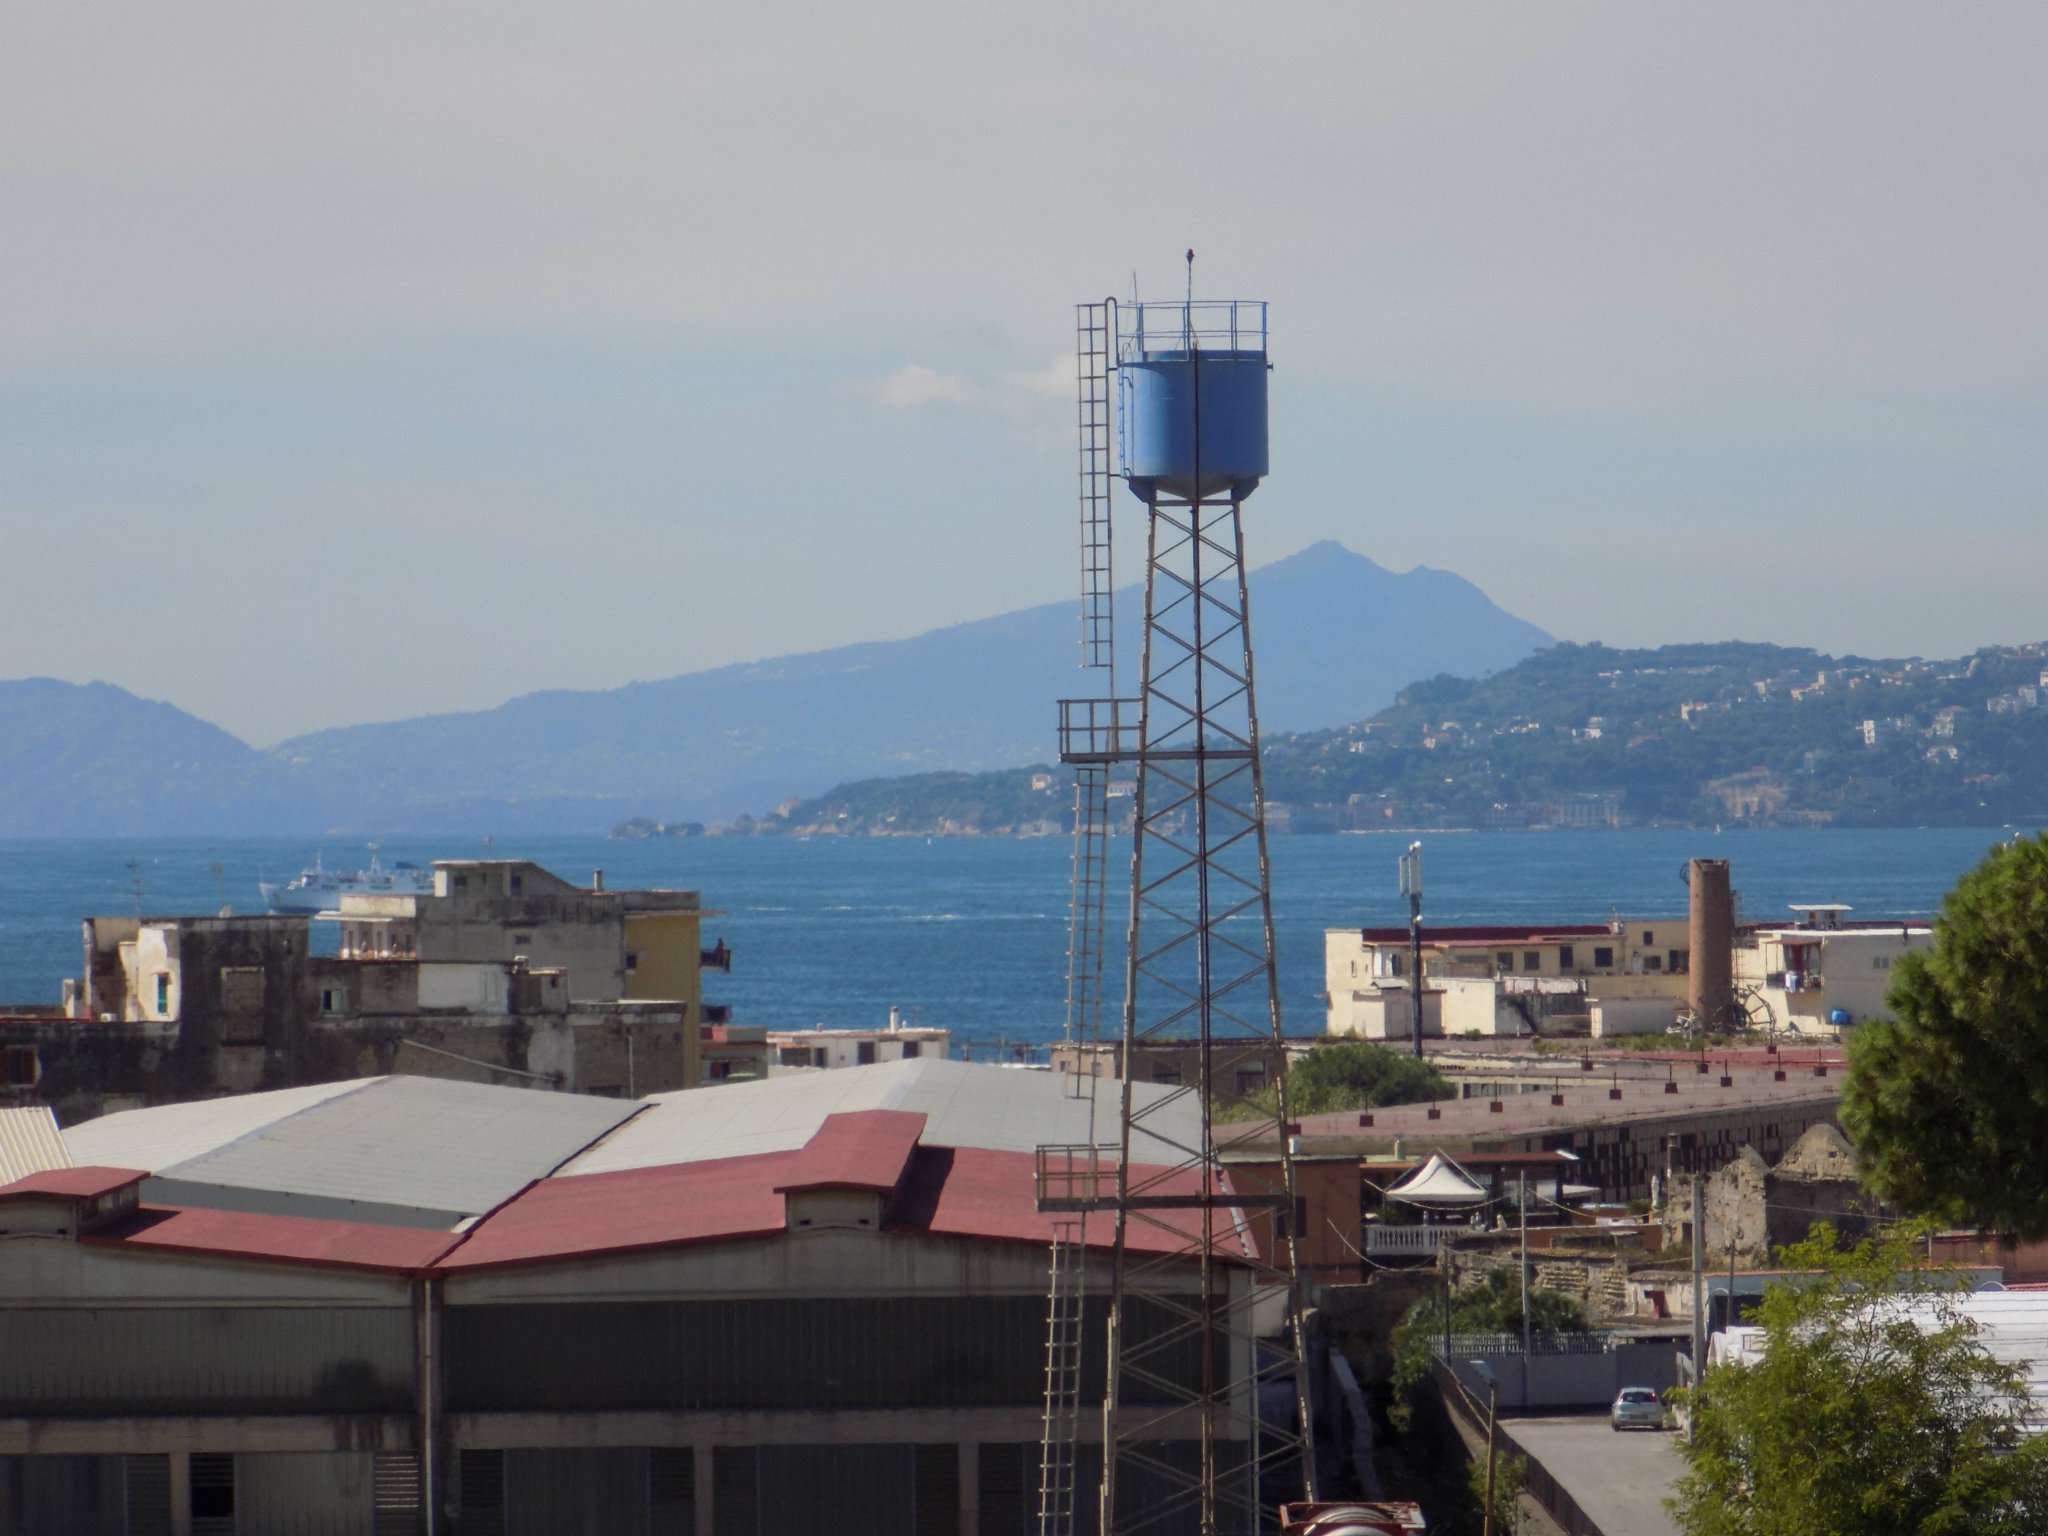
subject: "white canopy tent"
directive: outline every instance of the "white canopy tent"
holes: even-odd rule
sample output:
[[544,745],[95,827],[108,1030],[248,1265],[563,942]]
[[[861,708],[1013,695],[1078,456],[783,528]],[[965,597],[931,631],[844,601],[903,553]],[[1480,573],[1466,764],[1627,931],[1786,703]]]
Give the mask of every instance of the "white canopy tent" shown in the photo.
[[1491,1198],[1486,1190],[1441,1153],[1434,1153],[1422,1167],[1386,1191],[1386,1198],[1428,1208],[1445,1209],[1469,1208],[1484,1204]]

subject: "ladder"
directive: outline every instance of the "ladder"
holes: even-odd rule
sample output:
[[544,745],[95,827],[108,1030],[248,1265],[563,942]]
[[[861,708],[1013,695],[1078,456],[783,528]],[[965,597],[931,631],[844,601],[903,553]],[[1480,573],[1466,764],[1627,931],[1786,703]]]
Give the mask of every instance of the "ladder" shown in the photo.
[[1074,1536],[1076,1500],[1076,1446],[1080,1408],[1085,1259],[1079,1221],[1058,1222],[1050,1249],[1043,1429],[1041,1443],[1038,1536]]
[[1112,317],[1110,303],[1104,301],[1076,306],[1076,399],[1081,572],[1080,666],[1113,670],[1114,628],[1111,535],[1111,478],[1109,380]]

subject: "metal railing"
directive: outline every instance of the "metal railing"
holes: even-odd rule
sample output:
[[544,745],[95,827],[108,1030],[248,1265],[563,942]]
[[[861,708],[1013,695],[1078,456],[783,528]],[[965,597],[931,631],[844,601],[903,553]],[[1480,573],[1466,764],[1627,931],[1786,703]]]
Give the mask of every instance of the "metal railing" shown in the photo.
[[1229,351],[1264,352],[1268,343],[1267,306],[1265,301],[1206,300],[1188,301],[1142,302],[1121,307],[1119,318],[1119,360],[1133,361],[1158,352],[1183,351],[1192,346]]
[[1119,1147],[1113,1144],[1047,1144],[1035,1148],[1034,1189],[1038,1210],[1081,1209],[1116,1197]]
[[1136,758],[1141,746],[1141,701],[1136,698],[1084,698],[1059,700],[1059,750],[1063,762],[1104,762]]
[[[1430,1353],[1437,1358],[1463,1359],[1522,1355],[1523,1339],[1520,1333],[1467,1333],[1450,1335],[1446,1354],[1446,1340],[1439,1336],[1430,1338]],[[1536,1355],[1595,1355],[1609,1353],[1621,1344],[1640,1341],[1629,1336],[1604,1332],[1562,1332],[1536,1331],[1529,1338],[1529,1353]]]

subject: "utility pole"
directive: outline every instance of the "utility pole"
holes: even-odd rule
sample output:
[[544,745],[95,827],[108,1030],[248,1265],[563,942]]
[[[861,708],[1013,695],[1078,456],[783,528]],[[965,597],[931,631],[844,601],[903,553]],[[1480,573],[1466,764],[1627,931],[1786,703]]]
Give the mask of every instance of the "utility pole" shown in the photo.
[[[1486,1444],[1486,1471],[1483,1513],[1483,1536],[1492,1536],[1494,1518],[1496,1453],[1495,1427],[1498,1384],[1492,1372],[1488,1369],[1486,1378],[1489,1390]],[[1486,1369],[1482,1362],[1480,1369]]]
[[1518,1208],[1520,1219],[1520,1253],[1523,1350],[1523,1368],[1522,1411],[1526,1411],[1531,1350],[1531,1319],[1529,1299],[1529,1265],[1527,1241],[1527,1176],[1525,1170],[1518,1172]]
[[1703,1378],[1706,1349],[1706,1320],[1704,1299],[1705,1207],[1704,1174],[1696,1168],[1692,1176],[1691,1207],[1693,1310],[1692,1359],[1695,1397],[1694,1412],[1688,1418],[1689,1427],[1696,1415],[1698,1389]]
[[1409,958],[1413,1055],[1419,1060],[1423,1058],[1423,973],[1421,931],[1422,909],[1422,854],[1420,841],[1413,841],[1400,859],[1400,892],[1408,899],[1410,911]]

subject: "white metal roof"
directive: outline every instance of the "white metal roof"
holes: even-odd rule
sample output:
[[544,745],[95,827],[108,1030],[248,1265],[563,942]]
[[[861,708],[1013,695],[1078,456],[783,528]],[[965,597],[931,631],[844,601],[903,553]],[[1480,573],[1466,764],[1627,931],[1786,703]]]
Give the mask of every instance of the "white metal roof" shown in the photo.
[[36,1172],[72,1167],[73,1163],[57,1125],[54,1113],[48,1106],[35,1105],[13,1108],[0,1108],[0,1184],[8,1184]]
[[345,1081],[122,1111],[66,1128],[62,1137],[76,1164],[142,1169],[151,1173],[204,1154],[299,1111],[383,1080],[377,1077]]
[[[803,1145],[831,1113],[893,1108],[927,1115],[923,1144],[1027,1152],[1042,1144],[1079,1144],[1091,1141],[1089,1102],[1075,1094],[1087,1081],[1059,1073],[1019,1071],[994,1065],[919,1057],[911,1060],[811,1072],[651,1096],[646,1111],[573,1160],[562,1173],[587,1174],[794,1149]],[[1190,1146],[1198,1143],[1198,1105],[1186,1094],[1151,1119],[1156,1129]],[[1115,1079],[1100,1079],[1091,1139],[1101,1144],[1116,1141],[1120,1085]],[[1178,1162],[1180,1154],[1150,1137],[1133,1141],[1134,1162]],[[1135,1085],[1140,1103],[1166,1097],[1177,1090],[1162,1085]]]
[[[642,1107],[633,1101],[397,1075],[330,1086],[324,1097],[302,1089],[128,1112],[120,1149],[152,1153],[145,1159],[113,1159],[115,1165],[147,1168],[156,1176],[144,1185],[144,1200],[444,1228],[490,1209],[558,1166]],[[212,1137],[207,1146],[183,1125],[192,1110],[220,1112],[238,1134]],[[184,1135],[160,1137],[153,1150],[145,1133],[151,1116],[179,1122]],[[192,1154],[173,1158],[161,1155],[175,1141]]]

